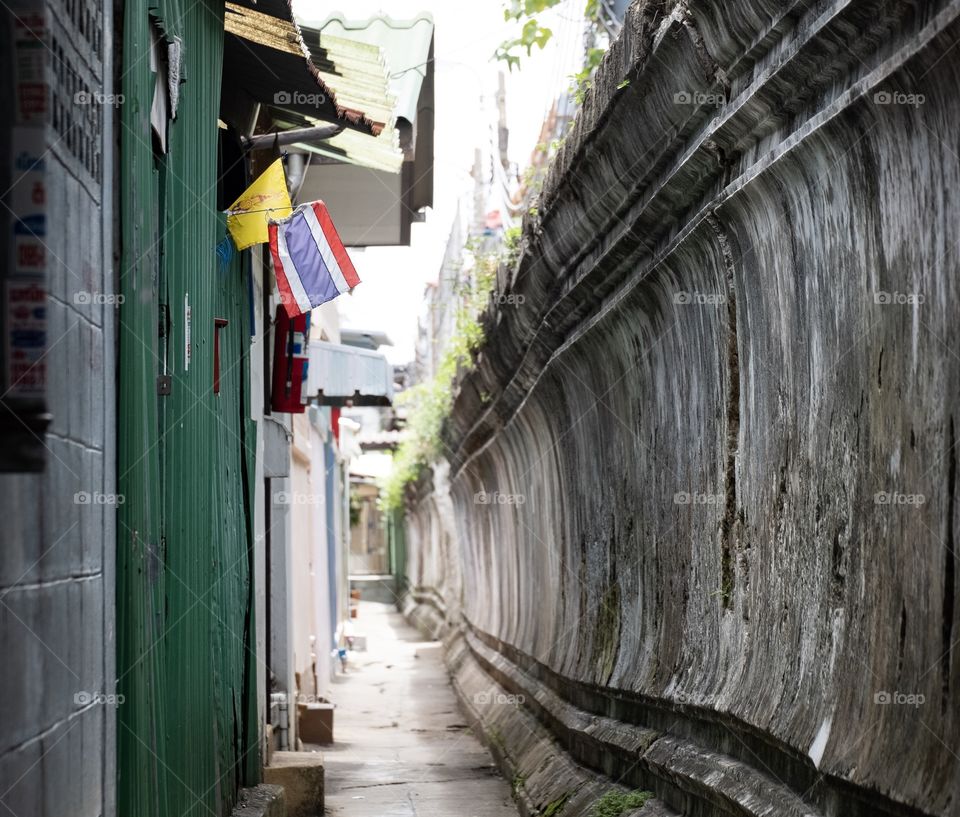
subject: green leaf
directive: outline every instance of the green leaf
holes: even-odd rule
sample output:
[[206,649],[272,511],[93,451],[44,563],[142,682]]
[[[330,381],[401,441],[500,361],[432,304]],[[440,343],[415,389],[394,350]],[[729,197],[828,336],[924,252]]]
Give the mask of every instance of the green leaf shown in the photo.
[[563,0],[507,0],[503,8],[504,21],[524,21],[520,37],[503,41],[495,51],[494,58],[507,64],[510,70],[520,66],[520,59],[514,52],[520,49],[526,50],[527,57],[531,55],[534,45],[542,50],[553,35],[552,30],[540,25],[535,15],[558,5]]
[[593,47],[587,50],[585,65],[588,70],[592,70],[599,65],[607,49],[604,48]]
[[391,472],[381,483],[381,508],[385,511],[402,508],[407,484],[417,481],[422,470],[443,456],[442,430],[451,410],[458,376],[473,365],[475,353],[484,340],[484,333],[478,317],[487,305],[496,280],[497,269],[509,250],[504,247],[493,253],[480,253],[474,241],[469,241],[467,250],[475,256],[473,279],[465,284],[455,315],[455,330],[442,357],[435,377],[429,381],[415,385],[398,396],[397,403],[408,407],[406,436],[394,454]]
[[591,817],[618,817],[625,812],[642,807],[653,797],[653,793],[648,791],[635,791],[626,793],[614,790],[608,792],[601,797],[594,806]]

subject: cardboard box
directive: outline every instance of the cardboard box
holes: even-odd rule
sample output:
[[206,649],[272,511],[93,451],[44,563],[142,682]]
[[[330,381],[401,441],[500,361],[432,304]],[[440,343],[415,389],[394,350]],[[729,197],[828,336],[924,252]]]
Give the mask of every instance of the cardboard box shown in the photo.
[[325,744],[334,743],[334,705],[330,703],[304,703],[298,705],[298,734],[302,743]]

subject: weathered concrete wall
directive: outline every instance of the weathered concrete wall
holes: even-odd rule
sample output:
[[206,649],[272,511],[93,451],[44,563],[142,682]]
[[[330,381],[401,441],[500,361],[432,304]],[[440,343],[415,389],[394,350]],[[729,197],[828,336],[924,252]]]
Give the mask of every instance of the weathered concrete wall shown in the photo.
[[[956,224],[960,222],[960,2],[787,2],[694,0],[636,4],[547,180],[536,217],[527,220],[520,268],[501,280],[502,291],[525,296],[492,316],[477,368],[462,385],[447,435],[466,640],[473,660],[538,716],[579,763],[655,791],[683,814],[960,815],[960,678],[956,592],[956,462],[960,311]],[[423,502],[414,518],[410,550],[426,541]]]
[[417,503],[407,516],[407,554],[406,577],[409,587],[401,603],[405,613],[422,632],[434,638],[443,636],[461,620],[462,583],[460,566],[462,559],[459,549],[453,503],[450,494],[449,465],[442,461],[420,481]]
[[[49,116],[34,141],[22,145],[19,169],[2,185],[5,227],[10,202],[29,198],[47,213],[45,222],[36,227],[47,275],[46,384],[51,423],[42,438],[46,463],[43,474],[0,474],[0,518],[4,522],[0,574],[0,811],[22,817],[51,814],[109,817],[115,813],[116,676],[114,654],[114,611],[116,507],[124,499],[115,495],[115,277],[113,259],[113,120],[116,110],[112,84],[113,25],[111,4],[50,2],[18,5],[0,14],[0,39],[4,44],[4,64],[13,63],[13,31],[17,20],[35,21],[45,14],[48,38],[34,43],[48,88],[41,98]],[[5,91],[14,88],[13,78],[30,79],[33,63],[19,50],[15,56],[24,62],[4,78]],[[22,190],[30,182],[21,163],[43,170],[42,186]],[[2,106],[8,124],[15,123],[19,105]],[[9,265],[15,255],[11,250],[1,263]]]

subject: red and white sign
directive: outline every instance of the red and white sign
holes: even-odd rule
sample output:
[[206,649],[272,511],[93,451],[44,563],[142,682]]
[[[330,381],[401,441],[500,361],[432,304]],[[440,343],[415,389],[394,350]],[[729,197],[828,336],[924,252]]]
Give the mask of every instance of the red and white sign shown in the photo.
[[6,347],[7,397],[38,397],[44,394],[46,382],[46,368],[45,357],[47,342],[46,292],[40,280],[7,280],[5,287],[6,327]]

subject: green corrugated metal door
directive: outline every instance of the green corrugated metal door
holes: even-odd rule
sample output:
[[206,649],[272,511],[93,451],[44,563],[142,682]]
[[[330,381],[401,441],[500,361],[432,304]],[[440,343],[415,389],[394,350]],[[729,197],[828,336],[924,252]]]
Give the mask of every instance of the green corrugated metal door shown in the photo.
[[[136,0],[125,5],[121,154],[123,270],[120,342],[119,475],[123,495],[118,540],[118,674],[125,701],[118,714],[118,813],[128,817],[172,817],[229,814],[238,786],[255,781],[259,768],[256,733],[249,508],[251,448],[249,422],[247,292],[241,257],[219,265],[214,249],[224,234],[223,218],[216,210],[217,142],[224,7],[209,0],[181,9],[175,1],[152,5]],[[151,25],[163,31],[162,58],[168,42],[180,42],[183,72],[175,120],[170,121],[166,154],[157,149],[149,118],[157,79],[151,68]],[[214,347],[220,337],[220,394],[213,393]],[[170,377],[169,394],[161,395],[162,379]]]

